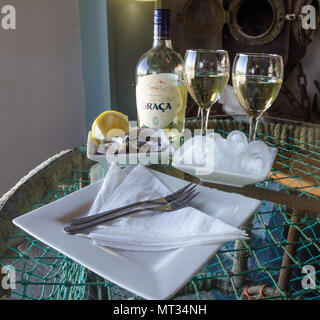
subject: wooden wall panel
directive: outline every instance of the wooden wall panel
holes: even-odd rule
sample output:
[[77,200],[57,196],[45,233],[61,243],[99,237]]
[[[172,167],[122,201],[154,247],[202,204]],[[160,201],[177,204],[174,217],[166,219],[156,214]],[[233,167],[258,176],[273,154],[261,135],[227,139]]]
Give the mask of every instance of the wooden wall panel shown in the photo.
[[186,29],[183,22],[183,10],[185,6],[189,0],[162,0],[161,3],[159,2],[158,6],[163,8],[167,8],[171,10],[171,19],[172,37],[174,49],[178,52],[184,57],[186,49],[204,48],[221,49],[221,44],[222,42],[221,31],[207,39],[197,39],[190,35]]

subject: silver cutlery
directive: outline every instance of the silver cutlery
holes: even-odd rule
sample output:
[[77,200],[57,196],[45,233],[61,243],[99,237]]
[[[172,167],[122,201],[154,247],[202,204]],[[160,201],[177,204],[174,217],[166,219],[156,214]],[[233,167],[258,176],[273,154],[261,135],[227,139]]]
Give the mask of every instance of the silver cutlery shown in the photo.
[[73,234],[77,233],[86,229],[105,222],[125,216],[146,211],[155,211],[168,212],[175,211],[188,206],[191,201],[200,193],[198,191],[196,194],[194,189],[189,192],[178,199],[172,202],[151,207],[148,207],[121,212],[115,212],[111,214],[105,215],[85,223],[74,225],[67,225],[64,229],[65,232]]
[[177,200],[181,197],[190,192],[196,187],[196,185],[192,183],[191,183],[171,194],[167,196],[156,199],[150,200],[141,201],[137,202],[117,208],[85,217],[81,218],[73,219],[68,222],[67,225],[77,225],[88,222],[100,217],[114,213],[129,209],[131,209],[144,205],[149,204],[147,205],[158,204],[166,204]]

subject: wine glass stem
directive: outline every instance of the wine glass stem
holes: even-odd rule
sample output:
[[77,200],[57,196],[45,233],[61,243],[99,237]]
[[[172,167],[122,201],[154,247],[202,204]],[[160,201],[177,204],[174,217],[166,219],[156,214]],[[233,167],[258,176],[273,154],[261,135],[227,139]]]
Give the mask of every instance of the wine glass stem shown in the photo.
[[209,107],[207,108],[201,108],[201,133],[204,137],[206,135],[207,131],[209,117],[210,111],[211,108]]
[[251,116],[249,117],[250,121],[249,138],[249,142],[251,142],[255,141],[256,137],[256,134],[259,121],[259,117],[253,116]]
[[199,105],[198,108],[197,118],[199,118],[201,114],[201,108]]

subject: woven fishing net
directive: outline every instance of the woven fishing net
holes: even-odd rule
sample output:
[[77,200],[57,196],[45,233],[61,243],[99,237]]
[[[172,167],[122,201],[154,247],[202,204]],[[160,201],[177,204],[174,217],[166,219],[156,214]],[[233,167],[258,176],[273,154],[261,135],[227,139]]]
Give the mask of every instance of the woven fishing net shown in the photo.
[[[304,299],[311,300],[320,298],[319,284],[320,242],[320,223],[317,214],[307,215],[298,220],[292,220],[293,209],[288,206],[267,201],[262,201],[261,205],[254,215],[253,223],[250,227],[251,239],[250,243],[244,242],[243,249],[235,249],[234,241],[226,243],[196,275],[175,295],[172,299],[221,299],[225,300],[244,299]],[[45,300],[59,299],[63,300],[106,299],[112,300],[141,298],[96,275],[81,265],[23,232],[10,238],[12,245],[8,247],[7,253],[0,258],[0,266],[11,266],[15,269],[16,287],[10,290],[0,289],[0,296],[12,299],[28,299]],[[259,188],[281,192],[318,201],[320,193],[320,141],[315,130],[307,130],[305,136],[293,126],[282,127],[277,128],[275,124],[267,130],[265,126],[260,128],[257,138],[279,149],[273,170],[267,180],[257,185]],[[30,205],[30,210],[35,209],[78,190],[82,184],[90,182],[90,171],[79,170],[75,169],[73,180],[60,181],[58,190],[48,190],[44,200]],[[240,251],[248,256],[248,269],[234,274],[233,266],[234,258]],[[288,269],[290,277],[286,291],[278,285],[280,273],[282,269]],[[240,129],[231,124],[215,125],[216,131],[224,136],[232,129]],[[287,242],[289,227],[299,233],[294,243]],[[283,267],[282,263],[285,252],[289,257],[290,263]],[[239,277],[246,278],[245,285],[239,286],[236,281]],[[288,248],[291,245],[297,248],[293,256]],[[246,132],[247,127],[239,128]]]

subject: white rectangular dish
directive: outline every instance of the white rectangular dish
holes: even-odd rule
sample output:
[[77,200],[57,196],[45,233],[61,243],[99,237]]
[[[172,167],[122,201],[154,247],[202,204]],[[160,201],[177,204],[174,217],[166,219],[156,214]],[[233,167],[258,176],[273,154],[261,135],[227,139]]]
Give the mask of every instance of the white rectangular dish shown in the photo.
[[[98,147],[99,147],[97,143],[90,138],[90,133],[89,131],[87,142],[87,157],[91,160],[95,161],[102,164],[109,165],[112,163],[116,163],[121,167],[126,167],[130,165],[134,165],[140,163],[146,166],[152,164],[169,164],[170,149],[169,147],[166,151],[162,151],[161,154],[158,152],[151,152],[148,154],[142,152],[136,153],[130,153],[114,155],[109,155],[97,154]],[[169,145],[169,140],[164,141]],[[164,135],[163,138],[167,136]]]
[[207,174],[203,173],[201,175],[197,173],[197,169],[199,172],[199,168],[191,165],[184,165],[172,162],[172,166],[179,170],[180,170],[198,178],[202,181],[212,183],[231,186],[241,188],[247,185],[254,184],[263,181],[267,179],[268,175],[262,178],[258,178],[253,176],[248,175],[239,173],[222,171],[215,170]]
[[[15,219],[13,223],[31,235],[91,270],[102,277],[146,299],[167,299],[173,295],[220,249],[223,244],[205,245],[183,248],[161,252],[142,252],[103,248],[96,246],[88,239],[78,236],[66,234],[63,229],[66,222],[73,218],[86,215],[94,200],[103,180],[96,183]],[[228,193],[202,186],[198,186],[199,196],[192,202],[193,206],[212,216],[238,227],[242,224],[253,214],[260,204],[260,201],[235,194]],[[153,170],[154,174],[174,191],[187,184],[188,182]]]
[[183,145],[173,154],[172,166],[180,170],[198,178],[202,181],[231,186],[240,187],[261,182],[267,179],[273,166],[277,153],[277,148],[271,147],[263,141],[259,140],[248,142],[247,136],[242,131],[234,130],[228,134],[227,138],[223,138],[219,133],[213,132],[205,136],[197,135],[185,141]]

